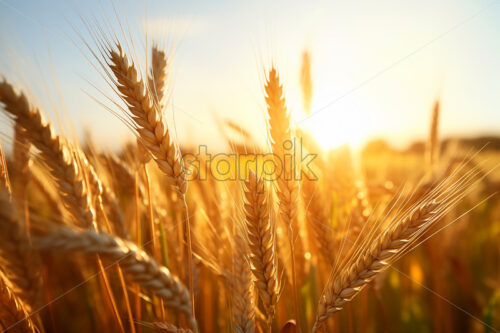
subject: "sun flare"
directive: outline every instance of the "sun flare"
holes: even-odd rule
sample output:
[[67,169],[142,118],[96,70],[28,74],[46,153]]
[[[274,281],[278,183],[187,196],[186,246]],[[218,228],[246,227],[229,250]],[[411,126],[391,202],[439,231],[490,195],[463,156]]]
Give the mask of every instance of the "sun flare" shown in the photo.
[[[346,108],[324,109],[317,109],[308,116],[303,113],[299,116],[298,125],[308,131],[316,140],[319,145],[325,150],[333,149],[346,144],[355,149],[359,148],[369,139],[375,127],[368,110],[353,106],[347,106]],[[317,103],[320,105],[326,105],[326,103]]]

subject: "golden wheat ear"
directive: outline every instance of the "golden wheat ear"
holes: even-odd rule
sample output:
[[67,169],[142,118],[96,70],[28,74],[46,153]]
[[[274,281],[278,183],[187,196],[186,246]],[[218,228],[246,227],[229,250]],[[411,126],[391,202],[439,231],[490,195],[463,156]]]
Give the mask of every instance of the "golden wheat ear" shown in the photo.
[[179,148],[172,140],[168,129],[165,124],[162,111],[138,74],[138,72],[133,62],[127,58],[118,42],[115,47],[108,50],[108,54],[109,66],[114,75],[114,84],[121,97],[127,105],[128,111],[127,115],[132,122],[140,141],[144,146],[152,155],[155,161],[166,176],[169,183],[183,196],[187,189],[187,183],[185,177],[185,172]]
[[83,252],[89,254],[96,254],[112,263],[118,263],[124,272],[133,281],[162,298],[165,306],[175,309],[185,314],[192,329],[197,332],[198,328],[191,309],[191,302],[189,292],[182,282],[165,267],[160,265],[145,252],[132,243],[105,233],[97,233],[93,231],[81,231],[67,227],[54,227],[44,236],[34,238],[34,243],[36,247],[43,250],[73,252]]
[[230,281],[231,295],[232,314],[233,322],[232,324],[234,332],[245,333],[255,332],[255,309],[254,292],[248,246],[246,239],[238,230],[234,236],[233,256],[232,260],[233,268]]
[[421,243],[421,238],[454,206],[463,199],[470,189],[480,181],[477,170],[472,170],[464,176],[458,179],[452,175],[438,184],[424,197],[414,204],[409,206],[404,201],[401,207],[394,207],[394,216],[386,216],[386,221],[382,220],[374,224],[371,230],[365,231],[368,236],[361,244],[356,244],[339,264],[334,266],[320,299],[318,306],[316,319],[313,328],[315,333],[327,319],[340,310],[350,301],[370,282],[374,279],[376,275],[389,267],[398,259]]
[[306,176],[301,183],[301,190],[306,211],[306,217],[308,224],[308,230],[312,230],[318,244],[317,249],[325,263],[329,265],[334,261],[337,248],[338,245],[334,238],[333,229],[330,224],[330,219],[331,213],[323,194],[318,185],[318,181],[310,179]]
[[14,126],[14,140],[13,149],[14,163],[16,167],[17,181],[22,182],[23,187],[25,187],[30,175],[30,167],[31,163],[30,152],[31,144],[26,136],[25,130],[20,124],[16,123]]
[[167,82],[169,74],[167,64],[168,65],[166,51],[159,49],[158,45],[153,45],[151,53],[151,64],[150,75],[148,81],[150,90],[154,97],[157,104],[161,106],[163,105],[164,100],[167,87]]
[[308,115],[311,113],[311,109],[313,94],[313,86],[311,72],[311,59],[309,51],[304,51],[302,55],[302,63],[300,77],[300,83],[302,91],[303,107],[306,114]]
[[438,134],[439,126],[440,103],[439,100],[436,100],[433,107],[430,127],[429,136],[426,148],[426,155],[428,166],[429,172],[432,179],[436,170],[436,165],[438,162],[440,153],[439,138]]
[[16,123],[23,128],[26,139],[35,147],[40,151],[40,156],[48,168],[55,180],[64,203],[68,210],[75,218],[76,223],[85,227],[91,226],[95,220],[95,213],[89,199],[88,191],[83,172],[73,155],[72,150],[65,140],[55,134],[52,126],[48,123],[44,121],[41,111],[37,108],[30,106],[28,99],[22,92],[18,93],[12,85],[4,79],[0,84],[0,101],[3,105],[3,111],[14,119]]
[[0,316],[1,320],[0,327],[7,332],[12,332],[35,333],[39,332],[31,319],[27,310],[22,301],[12,292],[4,278],[0,274]]
[[156,332],[163,333],[192,333],[192,331],[188,329],[184,329],[177,327],[174,325],[169,323],[163,322],[155,322],[151,324],[153,328]]
[[282,87],[277,70],[273,67],[269,72],[265,87],[268,116],[268,133],[276,168],[276,195],[278,196],[280,217],[287,227],[290,252],[292,292],[295,316],[295,320],[299,323],[299,310],[297,292],[297,284],[296,280],[297,274],[295,255],[295,241],[299,242],[297,248],[302,247],[302,239],[296,235],[300,235],[299,226],[296,219],[299,196],[299,183],[297,177],[297,169],[293,150],[294,142],[291,134],[290,117],[287,109]]
[[186,199],[187,183],[184,165],[179,147],[171,138],[163,116],[162,110],[145,85],[142,79],[138,76],[138,72],[133,62],[126,57],[121,46],[117,41],[116,46],[107,48],[107,54],[109,67],[114,75],[114,83],[120,96],[126,104],[128,109],[127,115],[130,119],[140,141],[149,152],[165,176],[168,182],[180,196],[184,202],[185,208],[185,242],[187,249],[187,275],[191,297],[193,317],[195,312],[192,253],[190,222]]
[[250,258],[252,265],[252,272],[256,280],[255,285],[259,292],[259,296],[262,302],[267,320],[268,325],[270,326],[275,314],[275,310],[279,295],[279,286],[276,250],[276,238],[274,226],[272,225],[269,214],[269,208],[267,200],[267,192],[263,181],[253,171],[249,170],[249,178],[244,184],[244,191],[245,201],[243,209],[245,213],[246,221],[247,236],[249,241],[250,254]]

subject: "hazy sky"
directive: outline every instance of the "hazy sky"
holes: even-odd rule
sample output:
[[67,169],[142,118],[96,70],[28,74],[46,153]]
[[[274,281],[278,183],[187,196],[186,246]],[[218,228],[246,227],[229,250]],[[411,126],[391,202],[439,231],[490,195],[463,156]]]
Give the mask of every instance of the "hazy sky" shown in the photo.
[[[114,5],[122,23],[132,31],[138,61],[144,66],[146,38],[168,46],[173,42],[175,47],[169,120],[181,141],[218,145],[213,139],[220,136],[214,118],[228,118],[249,128],[260,141],[265,135],[263,84],[265,66],[275,63],[283,79],[288,105],[292,111],[294,122],[311,130],[325,147],[347,142],[358,143],[367,138],[383,136],[399,146],[427,135],[431,107],[436,97],[442,100],[441,132],[445,135],[500,134],[500,0],[410,1],[392,0],[370,1],[223,1],[175,1],[153,0],[146,2],[127,0],[113,1],[0,0],[0,71],[21,85],[27,86],[46,112],[57,112],[67,115],[79,134],[83,128],[90,128],[100,143],[113,147],[131,134],[121,121],[93,99],[112,106],[107,97],[116,98],[108,88],[100,70],[91,66],[95,62],[82,40],[92,42],[82,19],[93,27],[105,27],[109,20],[118,35],[123,36],[116,22]],[[302,111],[299,81],[301,54],[304,49],[311,51],[314,86],[313,114],[307,119]],[[3,141],[10,133],[5,117],[0,116],[0,129]]]

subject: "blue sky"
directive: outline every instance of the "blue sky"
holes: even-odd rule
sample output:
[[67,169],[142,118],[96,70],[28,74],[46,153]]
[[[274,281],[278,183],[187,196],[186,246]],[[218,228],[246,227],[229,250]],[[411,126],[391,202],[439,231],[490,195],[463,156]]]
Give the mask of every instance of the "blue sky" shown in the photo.
[[[130,134],[127,128],[114,116],[92,99],[111,105],[106,97],[114,97],[97,69],[87,59],[90,55],[79,36],[91,42],[81,18],[93,26],[105,26],[107,20],[113,21],[113,30],[119,32],[112,3],[119,13],[120,20],[132,30],[139,64],[144,60],[147,30],[148,39],[166,45],[175,44],[172,84],[172,99],[167,113],[178,139],[186,142],[219,145],[214,115],[238,122],[249,129],[261,140],[265,135],[263,86],[265,66],[275,63],[283,79],[287,100],[296,123],[309,129],[325,147],[345,142],[359,143],[369,138],[382,136],[399,146],[426,135],[433,101],[439,97],[442,101],[441,132],[446,135],[500,134],[500,37],[500,1],[464,0],[421,1],[417,2],[390,0],[376,1],[200,1],[74,1],[0,0],[0,42],[4,51],[0,56],[0,71],[21,85],[27,86],[44,110],[57,120],[57,113],[63,114],[63,130],[71,132],[69,122],[78,134],[86,127],[93,129],[94,136],[103,144],[114,147]],[[313,115],[309,118],[302,113],[299,80],[301,53],[306,48],[311,51],[314,83]],[[0,132],[10,135],[5,119],[1,117]]]

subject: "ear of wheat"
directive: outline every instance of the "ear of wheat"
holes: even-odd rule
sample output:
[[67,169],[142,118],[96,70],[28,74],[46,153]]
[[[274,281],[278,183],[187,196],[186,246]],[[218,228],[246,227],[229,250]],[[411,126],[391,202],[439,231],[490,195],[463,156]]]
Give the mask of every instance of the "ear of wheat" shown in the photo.
[[276,241],[275,230],[270,219],[266,190],[263,181],[254,172],[250,170],[248,179],[245,183],[244,195],[246,200],[244,206],[250,251],[250,257],[252,264],[252,272],[256,279],[256,287],[259,292],[259,296],[263,304],[268,324],[270,327],[274,316],[279,294],[279,288],[277,272]]
[[165,267],[160,265],[152,258],[134,244],[105,233],[97,233],[93,231],[80,231],[67,227],[55,227],[44,236],[34,239],[36,246],[40,249],[55,251],[76,251],[99,255],[113,264],[118,263],[125,274],[129,276],[131,280],[141,285],[144,289],[149,290],[163,299],[165,305],[186,314],[190,326],[197,332],[197,324],[193,317],[189,293],[186,287]]
[[300,79],[300,84],[302,89],[303,105],[304,110],[306,114],[311,114],[311,107],[313,94],[313,90],[311,74],[311,64],[310,55],[308,51],[304,51],[302,55],[302,63]]
[[385,224],[383,231],[377,235],[377,228],[373,226],[372,230],[366,231],[367,235],[364,241],[360,243],[356,242],[347,255],[333,268],[319,302],[316,319],[313,328],[313,332],[317,331],[324,321],[343,308],[345,304],[351,300],[380,272],[386,269],[399,258],[417,245],[419,238],[441,218],[453,206],[464,197],[471,184],[477,181],[477,170],[473,170],[464,176],[455,181],[450,177],[441,182],[426,196],[422,198],[416,203],[408,207],[403,207],[392,217]]
[[34,333],[38,332],[25,307],[22,301],[16,297],[0,274],[0,328],[6,331],[11,332],[27,333],[30,332]]
[[434,173],[437,161],[439,157],[439,140],[438,136],[439,122],[440,104],[438,99],[434,105],[432,112],[431,124],[430,128],[429,137],[427,144],[427,159],[429,168],[432,177],[433,172]]
[[297,293],[296,272],[295,249],[294,245],[295,239],[295,235],[299,230],[296,220],[298,203],[299,187],[295,165],[295,157],[293,151],[294,144],[292,140],[291,131],[290,120],[283,94],[283,88],[280,83],[279,76],[275,68],[272,68],[269,72],[265,87],[269,129],[268,130],[269,135],[276,168],[275,172],[277,187],[276,193],[279,201],[279,210],[281,218],[288,228],[288,235],[291,257],[291,264],[292,290],[294,305],[295,318],[299,323],[299,313]]
[[278,186],[277,193],[279,200],[279,204],[280,214],[286,224],[290,225],[297,214],[297,206],[299,186],[296,177],[296,171],[293,150],[290,121],[283,94],[283,88],[280,83],[278,73],[273,67],[269,72],[265,88],[267,108],[268,112],[269,134],[272,150],[275,160],[276,169],[275,173],[277,177],[276,181]]
[[[151,52],[151,64],[150,73],[148,79],[148,87],[150,94],[152,97],[152,102],[157,105],[160,112],[164,110],[163,99],[164,98],[167,80],[167,59],[165,51],[159,49],[157,45],[153,45]],[[138,160],[144,165],[150,161],[151,155],[145,147],[139,138],[137,139],[138,147]]]
[[155,98],[157,104],[161,106],[163,102],[165,95],[165,91],[167,86],[168,72],[167,61],[167,57],[165,51],[160,49],[157,45],[152,46],[151,59],[151,68],[149,80],[149,86]]
[[40,156],[48,167],[52,175],[55,179],[65,204],[70,212],[75,218],[75,222],[86,227],[91,226],[95,218],[95,213],[89,201],[87,186],[83,177],[82,171],[68,146],[61,137],[55,134],[51,125],[45,122],[39,109],[31,107],[26,97],[22,92],[18,94],[10,83],[5,80],[0,83],[0,101],[4,106],[3,110],[8,114],[14,118],[17,124],[24,128],[27,139],[40,151]]
[[129,60],[123,52],[121,45],[117,44],[115,49],[108,49],[110,65],[109,65],[115,77],[115,83],[118,90],[128,107],[130,113],[130,117],[134,122],[136,131],[145,147],[153,154],[155,161],[167,177],[169,183],[173,185],[178,192],[183,195],[186,191],[187,187],[184,168],[178,147],[175,144],[172,140],[169,132],[165,125],[161,110],[158,105],[151,96],[143,81],[138,77],[138,73],[133,62]]
[[25,131],[20,124],[16,123],[14,126],[14,141],[13,150],[14,162],[16,166],[17,181],[20,185],[20,189],[18,191],[18,197],[23,200],[25,196],[25,190],[30,177],[30,163],[31,165],[30,151],[31,145],[26,137]]
[[253,333],[255,329],[254,293],[251,269],[248,253],[248,248],[245,239],[238,230],[235,235],[233,257],[233,273],[231,277],[231,287],[232,291],[231,296],[233,315],[233,330],[238,333]]
[[156,331],[160,333],[192,333],[192,331],[188,329],[185,329],[179,328],[172,324],[164,322],[155,322],[151,324],[153,325],[152,326],[155,330]]
[[269,119],[269,135],[273,154],[275,159],[277,182],[278,187],[277,192],[281,217],[287,225],[291,224],[297,213],[298,190],[299,188],[296,176],[296,171],[293,158],[293,145],[290,126],[290,121],[283,95],[283,89],[280,83],[277,71],[274,68],[269,71],[268,79],[265,86],[267,107]]
[[330,224],[330,216],[328,206],[328,202],[324,199],[323,194],[318,186],[317,181],[310,179],[306,176],[301,183],[301,189],[304,201],[306,211],[306,215],[308,223],[308,230],[312,230],[318,245],[317,247],[320,254],[325,263],[330,264],[333,262],[336,251],[338,245],[333,236],[333,229]]
[[179,148],[172,140],[169,132],[164,122],[162,111],[150,94],[142,80],[138,78],[138,73],[133,62],[128,60],[118,42],[115,48],[108,48],[109,65],[115,77],[115,85],[128,108],[130,117],[142,144],[149,150],[158,166],[166,176],[167,180],[182,197],[185,204],[185,234],[187,251],[187,276],[191,298],[193,316],[195,311],[194,296],[192,252],[190,223],[185,196],[187,185],[184,166]]

